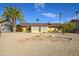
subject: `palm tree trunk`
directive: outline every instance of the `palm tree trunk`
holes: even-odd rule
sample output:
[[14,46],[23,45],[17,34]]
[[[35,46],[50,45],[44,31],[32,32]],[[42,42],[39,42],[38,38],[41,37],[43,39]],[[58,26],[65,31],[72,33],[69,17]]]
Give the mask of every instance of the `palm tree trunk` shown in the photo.
[[0,30],[0,37],[1,35],[1,28]]
[[16,32],[16,20],[17,19],[13,18],[13,32]]

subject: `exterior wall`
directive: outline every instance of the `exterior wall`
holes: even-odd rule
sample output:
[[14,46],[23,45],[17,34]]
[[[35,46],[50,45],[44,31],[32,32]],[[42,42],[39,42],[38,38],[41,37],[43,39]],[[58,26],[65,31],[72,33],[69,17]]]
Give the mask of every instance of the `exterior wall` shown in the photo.
[[[48,32],[48,27],[31,27],[31,32],[34,33],[46,32]],[[37,29],[34,29],[35,28]]]
[[[34,33],[38,33],[39,31],[39,27],[31,27],[31,32]],[[34,29],[35,28],[37,29]]]
[[59,32],[61,32],[57,29],[59,28],[55,28],[51,27],[52,28],[48,27],[32,27],[29,29],[24,28],[26,27],[22,27],[22,31],[20,32],[28,32],[30,30],[31,33],[42,33],[46,32],[44,33],[49,32],[56,32],[54,31]]
[[24,28],[26,27],[22,28],[22,32],[27,32],[26,28]]
[[48,27],[41,27],[41,32],[48,32]]

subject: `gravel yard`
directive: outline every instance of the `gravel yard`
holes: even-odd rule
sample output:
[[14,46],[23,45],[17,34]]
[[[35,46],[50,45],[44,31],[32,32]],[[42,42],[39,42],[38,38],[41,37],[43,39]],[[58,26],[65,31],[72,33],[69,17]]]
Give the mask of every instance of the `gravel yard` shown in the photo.
[[3,56],[21,56],[19,55],[24,56],[66,56],[64,55],[68,56],[72,55],[73,56],[77,56],[78,55],[79,57],[79,34],[75,34],[71,33],[73,34],[67,33],[64,35],[63,35],[60,33],[2,33],[0,36],[0,55]]

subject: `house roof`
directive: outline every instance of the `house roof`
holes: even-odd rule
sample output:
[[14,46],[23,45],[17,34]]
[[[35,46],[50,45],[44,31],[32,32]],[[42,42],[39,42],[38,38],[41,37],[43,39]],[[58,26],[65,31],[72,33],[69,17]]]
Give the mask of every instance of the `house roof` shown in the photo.
[[8,20],[0,20],[0,23],[6,22]]
[[57,27],[61,24],[57,23],[22,23],[18,25],[22,26],[31,27],[29,26],[38,27],[38,26],[41,27],[45,27],[49,26],[53,27]]
[[79,23],[79,19],[73,19],[69,22],[75,22]]
[[5,17],[1,16],[0,17],[0,23],[3,23],[7,21]]

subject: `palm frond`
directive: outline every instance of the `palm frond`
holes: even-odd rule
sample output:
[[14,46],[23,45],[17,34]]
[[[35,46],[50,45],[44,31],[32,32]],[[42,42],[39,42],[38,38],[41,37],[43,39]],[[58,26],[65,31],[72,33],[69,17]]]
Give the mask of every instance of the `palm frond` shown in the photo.
[[8,20],[14,19],[13,20],[15,19],[15,22],[18,18],[21,22],[26,22],[24,20],[24,16],[22,14],[21,9],[15,8],[17,7],[7,6],[9,7],[5,7],[4,11],[3,16],[5,16],[11,19]]

